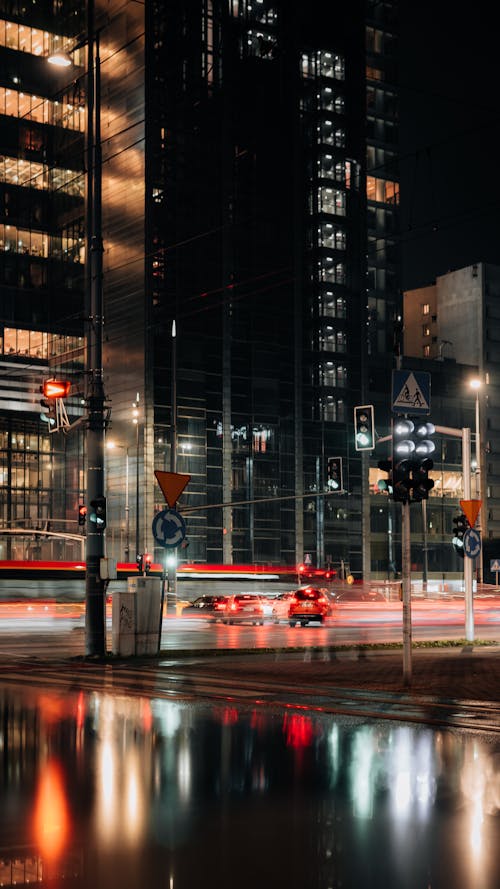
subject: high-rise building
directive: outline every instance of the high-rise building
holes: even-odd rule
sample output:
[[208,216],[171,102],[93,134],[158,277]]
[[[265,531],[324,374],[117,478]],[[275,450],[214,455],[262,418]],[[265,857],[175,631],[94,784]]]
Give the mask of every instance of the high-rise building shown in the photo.
[[[94,21],[99,33],[104,255],[104,385],[111,412],[106,438],[117,447],[106,452],[107,549],[117,559],[154,546],[150,523],[164,502],[153,473],[157,469],[191,474],[179,507],[186,521],[189,561],[341,565],[358,577],[370,571],[368,455],[354,449],[353,407],[375,402],[387,418],[390,372],[398,345],[398,124],[396,3],[286,2],[282,0],[157,0],[145,4],[97,1]],[[27,260],[18,250],[15,267],[45,268],[42,294],[6,276],[13,250],[0,247],[1,285],[8,297],[1,321],[17,335],[80,336],[83,330],[84,176],[87,162],[82,137],[82,93],[85,88],[85,57],[73,76],[45,72],[45,58],[54,47],[70,50],[84,43],[89,27],[77,4],[63,2],[30,6],[1,2],[0,43],[0,112],[2,119],[0,186],[4,198],[0,226],[17,226],[16,244],[29,243]],[[17,429],[27,423],[42,435],[35,385],[42,373],[60,372],[44,358],[34,364],[31,402],[0,406],[1,422]],[[47,498],[65,491],[64,530],[69,533],[85,489],[82,474],[71,484],[54,476],[47,489]],[[85,428],[77,426],[65,435],[43,433],[53,449],[62,442],[80,469]],[[343,491],[329,490],[327,468],[331,457],[342,459]],[[70,367],[77,393],[84,388],[81,367]],[[20,509],[0,513],[1,522],[27,518]],[[5,467],[15,459],[12,444],[5,438]],[[25,478],[16,494],[21,504],[29,487]],[[2,361],[10,372],[4,332]]]

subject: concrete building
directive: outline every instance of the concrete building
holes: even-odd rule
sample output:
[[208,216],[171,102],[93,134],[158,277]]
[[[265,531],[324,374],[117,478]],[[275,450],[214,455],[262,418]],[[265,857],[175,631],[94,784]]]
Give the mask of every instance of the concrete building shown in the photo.
[[[420,360],[421,367],[441,364],[444,383],[453,363],[461,370],[462,382],[455,395],[469,406],[467,413],[457,420],[471,426],[473,441],[473,464],[475,468],[475,448],[476,420],[479,419],[480,472],[475,471],[475,480],[480,479],[480,491],[483,504],[480,516],[480,527],[487,550],[494,548],[500,537],[500,329],[500,268],[490,264],[478,263],[471,266],[451,271],[428,286],[404,293],[404,354]],[[477,378],[482,383],[477,392],[477,416],[469,407],[475,407],[476,396],[469,383]],[[453,414],[448,409],[441,421],[443,425],[452,425]],[[472,491],[474,497],[479,496],[473,480]],[[499,557],[495,550],[493,558]]]

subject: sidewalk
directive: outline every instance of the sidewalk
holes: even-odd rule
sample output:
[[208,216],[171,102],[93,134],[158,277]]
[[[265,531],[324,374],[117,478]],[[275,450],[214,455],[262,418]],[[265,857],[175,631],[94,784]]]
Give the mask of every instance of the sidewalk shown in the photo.
[[414,647],[411,654],[410,685],[405,684],[402,649],[373,649],[360,647],[356,649],[323,649],[288,652],[282,650],[262,652],[191,652],[191,664],[182,664],[182,671],[199,671],[202,660],[204,675],[230,678],[237,682],[238,678],[274,680],[316,687],[324,686],[423,695],[444,699],[500,702],[500,644],[485,646],[448,646],[434,649]]

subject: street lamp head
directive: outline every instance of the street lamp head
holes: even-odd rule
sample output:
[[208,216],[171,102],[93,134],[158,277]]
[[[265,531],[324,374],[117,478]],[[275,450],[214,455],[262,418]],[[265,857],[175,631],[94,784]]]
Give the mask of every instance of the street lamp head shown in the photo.
[[469,385],[472,389],[476,390],[480,389],[482,385],[482,381],[481,380],[477,378],[472,378],[474,379],[469,380]]
[[69,67],[73,65],[73,61],[67,53],[63,51],[57,51],[50,55],[47,60],[51,64],[57,67],[61,67],[65,68]]

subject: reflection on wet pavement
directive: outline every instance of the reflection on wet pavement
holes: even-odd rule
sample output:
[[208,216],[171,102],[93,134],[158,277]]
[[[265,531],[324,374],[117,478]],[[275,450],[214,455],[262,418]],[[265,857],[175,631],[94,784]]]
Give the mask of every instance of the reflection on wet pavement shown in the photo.
[[411,889],[496,889],[500,883],[500,746],[489,738],[385,722],[365,721],[311,713],[298,707],[274,708],[188,702],[75,690],[65,695],[11,687],[0,691],[0,887],[41,882],[48,885],[118,889],[161,887],[176,889],[255,887],[279,889],[337,889],[349,887],[407,887]]

